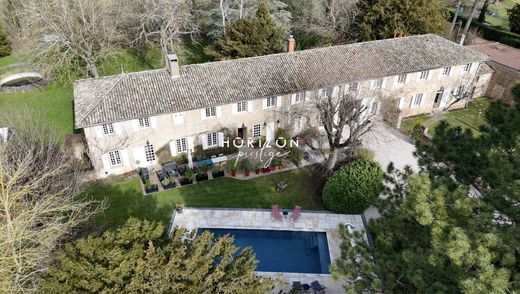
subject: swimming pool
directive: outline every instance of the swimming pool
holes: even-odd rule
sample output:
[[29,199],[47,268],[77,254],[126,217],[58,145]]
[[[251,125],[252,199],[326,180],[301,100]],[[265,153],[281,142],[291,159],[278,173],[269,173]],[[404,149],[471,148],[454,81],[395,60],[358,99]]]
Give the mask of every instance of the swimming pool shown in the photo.
[[256,271],[275,272],[308,273],[325,274],[329,274],[330,257],[326,233],[320,232],[284,231],[240,229],[199,228],[198,233],[206,230],[211,232],[216,236],[220,236],[228,234],[234,237],[234,242],[236,246],[241,247],[251,246],[254,251],[259,262]]

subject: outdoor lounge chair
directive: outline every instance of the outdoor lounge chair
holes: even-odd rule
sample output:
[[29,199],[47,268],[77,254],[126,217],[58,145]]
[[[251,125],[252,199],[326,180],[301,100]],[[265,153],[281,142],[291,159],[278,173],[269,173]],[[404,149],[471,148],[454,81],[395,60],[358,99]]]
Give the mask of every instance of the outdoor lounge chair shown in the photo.
[[316,293],[325,293],[325,291],[326,287],[320,284],[319,281],[316,280],[311,283],[311,287],[314,291]]
[[280,221],[284,218],[283,217],[279,209],[278,205],[272,205],[272,209],[271,214],[274,219],[278,221]]
[[293,221],[297,221],[300,217],[301,215],[302,207],[297,205],[295,205],[292,212],[291,217],[291,218]]
[[173,161],[172,162],[168,162],[163,164],[163,169],[164,173],[165,173],[171,176],[177,176],[178,168],[177,163]]

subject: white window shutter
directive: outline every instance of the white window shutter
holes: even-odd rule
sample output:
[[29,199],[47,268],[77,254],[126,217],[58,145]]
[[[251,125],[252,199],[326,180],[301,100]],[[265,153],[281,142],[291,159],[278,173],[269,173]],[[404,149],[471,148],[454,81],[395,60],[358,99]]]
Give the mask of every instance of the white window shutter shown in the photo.
[[411,99],[409,108],[412,108],[413,106],[415,96],[412,96]]
[[149,119],[150,123],[150,127],[153,128],[157,128],[157,117],[150,117]]
[[187,137],[187,146],[188,150],[194,151],[194,141],[193,137]]
[[425,102],[426,96],[424,93],[421,98],[420,106],[423,106],[424,102]]
[[96,137],[103,137],[104,135],[103,127],[101,126],[97,126],[93,127],[93,128],[96,135]]
[[109,155],[108,153],[102,155],[102,159],[103,169],[107,171],[111,168],[110,162]]
[[169,144],[170,148],[170,151],[172,156],[176,156],[177,154],[177,147],[176,140],[172,140],[172,142],[171,140]]
[[139,126],[139,121],[138,119],[134,119],[133,121],[132,119],[132,123],[134,131],[136,131],[140,129]]
[[146,166],[145,157],[144,146],[140,147],[137,147],[133,149],[134,161],[139,167],[144,167]]
[[221,106],[217,106],[216,109],[216,115],[217,117],[221,117],[222,115],[222,108]]
[[332,92],[332,97],[337,97],[339,92],[339,86],[334,86]]
[[247,112],[252,112],[253,110],[253,101],[248,101]]
[[386,85],[386,78],[382,78],[381,90],[382,89],[384,89]]
[[277,105],[275,106],[279,107],[281,106],[282,100],[284,96],[278,96],[276,100]]
[[208,149],[208,147],[207,134],[203,134],[199,136],[199,137],[201,141],[203,151],[204,150]]
[[232,103],[232,114],[237,114],[238,110],[237,112],[238,108],[238,103],[234,103],[233,105]]
[[399,101],[398,106],[399,109],[403,109],[405,100],[405,97],[399,97]]
[[[265,99],[262,99],[262,109],[267,109],[267,98],[263,98]],[[249,111],[249,107],[248,105],[248,109]]]
[[296,103],[296,94],[292,94],[291,97],[291,105]]
[[218,132],[218,145],[219,147],[223,147],[224,145],[224,133],[222,132]]
[[128,155],[128,153],[127,149],[122,149],[124,150],[120,150],[120,154],[123,166],[124,165],[128,165],[130,163]]
[[113,123],[114,130],[115,134],[122,134],[123,132],[122,128],[122,124],[120,123]]
[[206,118],[206,110],[205,108],[200,110],[201,114],[201,120],[205,120]]

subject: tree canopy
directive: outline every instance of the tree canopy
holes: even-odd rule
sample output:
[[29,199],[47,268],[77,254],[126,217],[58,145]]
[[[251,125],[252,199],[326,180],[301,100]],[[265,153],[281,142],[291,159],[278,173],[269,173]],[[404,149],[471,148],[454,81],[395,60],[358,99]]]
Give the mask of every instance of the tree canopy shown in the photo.
[[106,231],[101,235],[90,235],[67,245],[57,257],[57,264],[49,270],[48,277],[43,284],[44,293],[71,293],[75,292],[102,293],[232,293],[264,293],[272,288],[272,280],[259,277],[254,273],[257,263],[251,248],[245,248],[239,251],[231,237],[220,237],[215,239],[211,233],[205,232],[199,235],[180,229],[174,232],[171,238],[163,237],[164,227],[156,223],[130,218],[123,227]]
[[257,56],[281,52],[282,48],[282,43],[284,38],[283,33],[271,16],[269,11],[265,3],[261,2],[259,5],[254,18],[241,18],[233,22],[226,26],[226,34],[213,45],[205,48],[205,53],[218,59],[232,59],[236,58]]
[[12,50],[10,41],[8,38],[7,32],[3,29],[2,25],[0,23],[0,58],[3,57],[10,55]]
[[445,17],[447,12],[446,7],[444,2],[440,0],[420,0],[414,1],[392,0],[360,0],[357,4],[358,13],[356,20],[359,40],[370,40],[390,38],[401,35],[410,35],[430,33],[442,33],[446,22]]
[[520,4],[516,3],[512,8],[508,10],[509,21],[510,31],[514,33],[520,34]]

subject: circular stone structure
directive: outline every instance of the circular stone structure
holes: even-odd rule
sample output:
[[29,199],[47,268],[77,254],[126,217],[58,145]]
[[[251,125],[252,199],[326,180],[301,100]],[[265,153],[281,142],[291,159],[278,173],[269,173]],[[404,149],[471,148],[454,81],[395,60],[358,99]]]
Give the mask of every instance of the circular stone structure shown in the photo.
[[21,72],[23,73],[19,73],[11,74],[1,79],[0,80],[0,87],[19,87],[23,86],[30,85],[41,82],[44,78],[44,77],[41,73],[35,72]]

